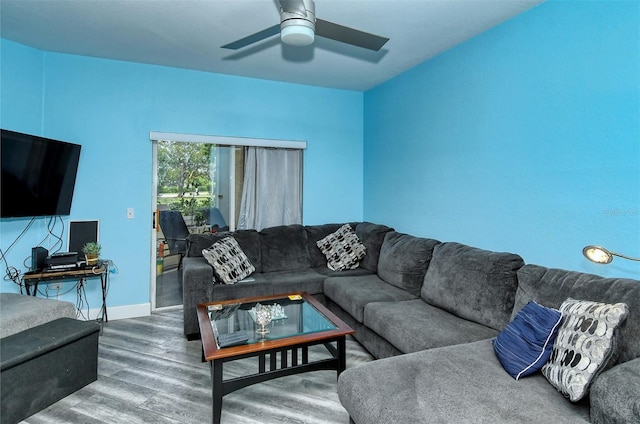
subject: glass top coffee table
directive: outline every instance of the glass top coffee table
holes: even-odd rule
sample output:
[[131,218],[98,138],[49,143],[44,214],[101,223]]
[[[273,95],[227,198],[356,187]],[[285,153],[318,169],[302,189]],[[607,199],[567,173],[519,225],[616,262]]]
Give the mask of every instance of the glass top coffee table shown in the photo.
[[[240,299],[201,304],[197,306],[197,311],[203,350],[203,361],[210,361],[212,378],[213,424],[220,423],[223,396],[244,387],[279,377],[317,370],[336,370],[338,376],[346,367],[346,347],[345,336],[355,332],[351,328],[306,292],[294,294]],[[249,375],[223,380],[223,363],[249,357],[258,357],[257,372]],[[330,355],[325,359],[310,361],[307,348],[314,345],[324,345]],[[230,333],[236,344],[228,347],[221,347]]]

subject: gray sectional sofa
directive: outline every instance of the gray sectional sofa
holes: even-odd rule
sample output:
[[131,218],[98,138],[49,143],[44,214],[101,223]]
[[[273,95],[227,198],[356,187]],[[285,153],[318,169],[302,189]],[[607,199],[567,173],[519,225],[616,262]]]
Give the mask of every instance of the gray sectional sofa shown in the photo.
[[[337,230],[342,224],[330,224],[314,226],[291,225],[268,228],[258,232],[254,230],[241,230],[231,233],[203,234],[193,234],[188,237],[187,255],[183,260],[183,287],[184,333],[189,339],[200,337],[196,312],[197,304],[215,300],[226,300],[239,298],[305,291],[326,303],[324,295],[324,281],[327,277],[339,275],[346,276],[371,275],[375,273],[377,268],[377,255],[385,235],[391,228],[384,226],[367,223],[351,223],[357,235],[367,248],[368,254],[361,262],[359,268],[340,272],[330,271],[326,265],[326,259],[315,244],[320,239]],[[202,250],[229,234],[232,235],[255,268],[255,272],[244,281],[233,285],[213,284],[214,275],[213,269],[202,255]]]
[[[338,229],[342,224],[276,227],[263,230],[191,237],[183,271],[185,330],[187,336],[197,335],[194,305],[207,301],[299,291],[307,291],[320,299],[355,330],[355,338],[379,360],[343,371],[338,382],[339,398],[355,423],[500,423],[543,422],[566,423],[592,422],[603,423],[640,423],[640,280],[617,279],[527,264],[517,254],[493,252],[453,242],[445,242],[398,233],[389,227],[368,223],[350,223],[367,249],[367,254],[357,269],[339,272],[330,271],[315,242]],[[608,368],[596,378],[586,399],[572,403],[553,387],[540,372],[516,381],[503,369],[494,352],[492,341],[530,300],[557,309],[567,297],[608,303],[625,302],[630,312],[620,329],[616,354]],[[213,270],[199,253],[214,241],[232,234],[257,270],[247,280],[231,285],[213,284]]]

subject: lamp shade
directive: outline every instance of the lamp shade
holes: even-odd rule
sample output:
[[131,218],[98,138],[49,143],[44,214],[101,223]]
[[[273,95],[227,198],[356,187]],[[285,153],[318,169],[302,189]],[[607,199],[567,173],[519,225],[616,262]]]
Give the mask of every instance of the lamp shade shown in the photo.
[[640,261],[640,258],[636,258],[627,256],[622,254],[610,251],[600,246],[593,245],[589,245],[583,248],[583,255],[588,259],[593,262],[600,264],[608,264],[612,262],[613,256],[617,256],[626,259],[634,261]]
[[602,247],[593,245],[590,245],[583,248],[583,255],[588,259],[593,262],[601,264],[606,264],[611,263],[613,259],[613,255],[606,249]]

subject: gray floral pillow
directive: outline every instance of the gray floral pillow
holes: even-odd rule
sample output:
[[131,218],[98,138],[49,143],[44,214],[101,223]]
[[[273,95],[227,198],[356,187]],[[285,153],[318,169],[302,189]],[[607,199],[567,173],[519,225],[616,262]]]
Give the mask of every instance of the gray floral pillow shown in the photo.
[[333,233],[316,242],[317,246],[327,258],[327,264],[328,268],[334,271],[341,271],[347,269],[353,269],[359,267],[359,261],[366,256],[366,247],[361,242],[349,224],[345,224]]
[[233,284],[245,278],[255,271],[255,267],[251,263],[234,238],[230,237],[225,237],[212,245],[208,248],[202,250],[203,255],[210,265],[214,268],[214,272],[217,278],[222,282],[226,284]]
[[625,320],[628,313],[628,307],[625,303],[608,304],[589,301],[582,301],[569,298],[563,302],[560,308],[563,318],[563,322],[558,332],[550,359],[542,368],[542,372],[550,383],[573,402],[580,400],[588,393],[590,384],[599,373],[604,369],[615,350],[615,338],[619,325]]

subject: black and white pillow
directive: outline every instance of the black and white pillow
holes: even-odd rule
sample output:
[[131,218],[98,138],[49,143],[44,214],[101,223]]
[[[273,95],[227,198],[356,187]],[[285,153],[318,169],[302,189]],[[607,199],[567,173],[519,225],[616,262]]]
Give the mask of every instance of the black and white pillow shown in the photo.
[[542,372],[550,383],[573,402],[580,400],[588,393],[590,384],[599,373],[604,369],[615,350],[615,338],[618,326],[626,319],[628,312],[628,306],[623,303],[610,304],[588,301],[582,301],[569,298],[563,302],[560,308],[563,318],[563,322],[558,332],[550,359],[542,368]]
[[226,237],[212,244],[209,248],[201,250],[203,255],[210,265],[214,268],[214,272],[218,280],[226,284],[233,284],[245,278],[255,271],[255,267],[251,263],[236,241],[233,237]]
[[361,242],[349,224],[345,224],[333,233],[320,240],[316,243],[319,248],[327,259],[327,264],[328,268],[334,271],[341,271],[347,269],[356,269],[359,265],[359,261],[366,256],[366,247]]

